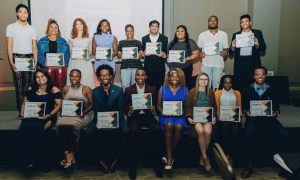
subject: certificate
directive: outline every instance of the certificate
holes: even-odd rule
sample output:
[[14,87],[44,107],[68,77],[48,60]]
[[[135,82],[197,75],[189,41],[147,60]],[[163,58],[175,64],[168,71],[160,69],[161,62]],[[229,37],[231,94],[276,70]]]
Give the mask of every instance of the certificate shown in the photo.
[[46,53],[46,58],[47,66],[51,67],[52,66],[64,66],[64,55],[61,53]]
[[163,115],[172,116],[179,116],[183,114],[182,109],[182,101],[163,101]]
[[62,107],[62,116],[80,116],[82,115],[83,107],[83,101],[66,100],[63,100]]
[[157,55],[161,54],[162,43],[160,42],[147,42],[146,45],[146,55]]
[[213,107],[194,107],[193,110],[193,122],[198,123],[198,122],[203,123],[212,123],[213,121]]
[[96,61],[97,59],[112,60],[112,48],[97,47],[96,50]]
[[250,101],[250,110],[251,116],[272,116],[272,100],[254,100]]
[[138,47],[123,47],[122,50],[122,59],[137,59],[138,57]]
[[110,112],[98,112],[97,115],[97,122],[96,127],[99,129],[114,129],[119,128],[119,115],[118,111],[114,111]]
[[239,48],[246,47],[250,47],[254,46],[254,34],[252,33],[248,34],[250,35],[242,34],[237,34],[236,37],[236,47]]
[[169,53],[168,61],[169,63],[173,62],[180,63],[184,63],[185,57],[185,51],[183,50],[170,50]]
[[203,52],[204,50],[205,55],[209,56],[212,55],[220,54],[220,46],[219,42],[206,42],[208,43],[204,43]]
[[144,94],[132,94],[132,106],[134,110],[147,109],[149,109],[152,105],[152,94],[150,93],[146,93]]
[[33,71],[34,69],[34,59],[32,58],[15,58],[15,65],[17,69],[17,71]]
[[72,59],[87,60],[88,58],[88,48],[84,48],[74,47],[73,46],[71,55]]
[[220,121],[238,122],[240,122],[240,107],[236,106],[220,106]]
[[24,115],[25,118],[36,118],[45,116],[45,114],[46,102],[25,102]]

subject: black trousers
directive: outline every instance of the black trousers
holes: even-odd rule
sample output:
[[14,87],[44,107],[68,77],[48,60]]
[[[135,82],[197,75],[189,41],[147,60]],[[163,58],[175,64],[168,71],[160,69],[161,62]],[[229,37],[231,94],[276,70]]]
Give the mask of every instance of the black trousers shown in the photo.
[[156,58],[147,59],[146,58],[144,67],[146,71],[147,75],[147,83],[155,87],[156,92],[158,92],[161,86],[163,85],[165,76],[165,63],[163,59],[155,57]]

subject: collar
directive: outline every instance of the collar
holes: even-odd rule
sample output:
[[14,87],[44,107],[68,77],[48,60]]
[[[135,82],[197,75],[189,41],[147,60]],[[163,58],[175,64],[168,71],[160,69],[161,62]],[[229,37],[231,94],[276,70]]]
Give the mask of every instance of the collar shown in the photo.
[[29,24],[27,21],[26,25],[22,25],[17,19],[16,23],[17,25],[23,27],[27,27]]
[[259,89],[263,89],[265,92],[267,88],[268,89],[270,86],[269,85],[265,83],[261,85],[259,85],[255,82],[251,84],[251,85],[255,90],[261,88]]
[[110,84],[109,88],[105,87],[102,85],[100,86],[103,91],[106,92],[107,95],[109,95],[112,85]]
[[146,84],[144,84],[144,85],[141,89],[136,83],[137,92],[141,91],[144,92],[145,92],[145,88]]

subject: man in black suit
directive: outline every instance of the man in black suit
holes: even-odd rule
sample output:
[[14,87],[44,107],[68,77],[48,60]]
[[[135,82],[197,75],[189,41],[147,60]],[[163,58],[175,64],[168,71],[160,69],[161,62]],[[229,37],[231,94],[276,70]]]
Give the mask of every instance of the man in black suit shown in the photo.
[[[241,29],[240,31],[233,34],[232,39],[231,46],[229,50],[229,54],[234,55],[234,82],[233,84],[235,88],[241,91],[246,86],[253,82],[252,75],[253,72],[255,68],[256,67],[261,65],[261,61],[260,56],[265,53],[266,49],[266,45],[263,36],[262,32],[260,30],[252,29],[251,27],[252,23],[250,15],[246,14],[247,15],[242,15],[240,18],[240,23]],[[250,35],[252,32],[254,35],[254,46],[246,47],[236,47],[236,35],[241,34],[246,35]]]
[[[140,149],[139,145],[141,142],[140,137],[140,133],[141,127],[145,127],[149,128],[148,135],[151,146],[151,157],[156,176],[158,177],[162,177],[162,171],[161,160],[162,152],[161,154],[162,146],[162,136],[158,122],[154,117],[156,102],[156,92],[154,88],[146,83],[145,82],[147,78],[146,72],[144,68],[139,68],[136,70],[135,79],[136,83],[125,89],[125,96],[124,94],[126,106],[125,110],[128,115],[128,123],[130,130],[130,137],[129,144],[130,142],[129,159],[129,169],[128,174],[130,179],[136,179],[136,157]],[[152,99],[152,106],[148,109],[138,110],[134,110],[132,106],[132,94],[143,94],[145,93],[151,93]]]
[[[114,172],[119,159],[121,158],[123,151],[125,140],[126,135],[129,131],[125,120],[123,116],[124,104],[123,90],[122,88],[112,84],[113,70],[110,66],[106,65],[102,65],[97,68],[96,73],[100,82],[100,86],[94,89],[93,90],[92,95],[93,103],[94,119],[88,128],[86,132],[86,140],[90,153],[92,160],[96,160],[96,162],[101,169],[105,173]],[[96,127],[97,119],[97,112],[110,112],[112,111],[118,111],[119,115],[119,129],[108,130],[100,129]]]
[[[151,84],[150,85],[155,87],[157,93],[164,81],[165,73],[165,63],[167,55],[165,54],[167,53],[168,39],[167,37],[159,33],[159,29],[160,23],[156,20],[151,20],[149,24],[149,29],[150,33],[142,38],[143,50],[144,50],[146,55],[145,60],[144,66],[148,75],[147,83]],[[146,43],[150,43],[150,42],[154,43],[157,42],[161,42],[162,47],[161,48],[161,53],[157,55],[147,55],[146,52]]]

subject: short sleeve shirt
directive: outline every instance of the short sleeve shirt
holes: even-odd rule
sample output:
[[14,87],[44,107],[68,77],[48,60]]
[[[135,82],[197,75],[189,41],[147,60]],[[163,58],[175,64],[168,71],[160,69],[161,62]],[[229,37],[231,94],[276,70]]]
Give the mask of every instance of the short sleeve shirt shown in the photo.
[[[142,43],[140,41],[136,40],[121,40],[119,43],[118,47],[118,51],[121,52],[123,47],[136,47],[138,48],[138,52],[141,51],[142,51]],[[125,59],[127,60],[122,60],[121,67],[121,69],[132,68],[138,68],[142,67],[142,64],[140,60],[138,59]]]

